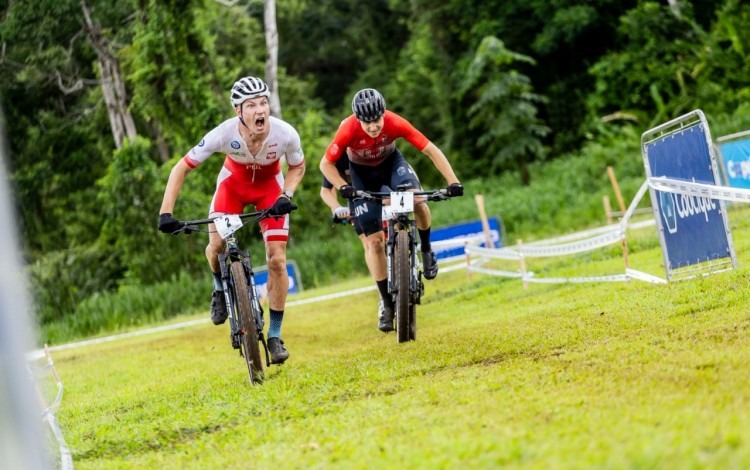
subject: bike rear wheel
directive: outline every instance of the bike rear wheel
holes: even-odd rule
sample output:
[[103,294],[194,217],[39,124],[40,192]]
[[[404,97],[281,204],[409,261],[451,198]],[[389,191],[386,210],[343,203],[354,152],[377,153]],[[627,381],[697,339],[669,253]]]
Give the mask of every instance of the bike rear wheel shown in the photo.
[[241,262],[233,262],[230,266],[230,272],[235,296],[236,316],[239,322],[242,333],[241,342],[242,352],[246,362],[251,383],[261,383],[264,379],[264,375],[263,362],[261,358],[256,322],[253,313],[250,295],[254,295],[249,289],[245,272],[244,267]]
[[409,255],[409,245],[408,232],[404,230],[399,230],[396,234],[395,246],[393,251],[395,259],[393,265],[394,269],[396,293],[394,301],[394,307],[396,320],[397,338],[399,343],[410,341],[410,295],[409,280],[410,276]]

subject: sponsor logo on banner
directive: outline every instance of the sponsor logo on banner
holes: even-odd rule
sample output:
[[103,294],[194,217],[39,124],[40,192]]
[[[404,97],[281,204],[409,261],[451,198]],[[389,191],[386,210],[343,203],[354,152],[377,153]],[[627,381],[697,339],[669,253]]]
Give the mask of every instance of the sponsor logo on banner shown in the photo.
[[743,179],[750,180],[750,161],[737,161],[729,160],[727,163],[727,172],[731,178],[739,178]]
[[709,222],[709,212],[718,210],[718,206],[714,200],[710,198],[664,192],[660,192],[660,201],[661,213],[670,234],[678,233],[678,219],[684,219],[696,216],[703,217],[706,222]]

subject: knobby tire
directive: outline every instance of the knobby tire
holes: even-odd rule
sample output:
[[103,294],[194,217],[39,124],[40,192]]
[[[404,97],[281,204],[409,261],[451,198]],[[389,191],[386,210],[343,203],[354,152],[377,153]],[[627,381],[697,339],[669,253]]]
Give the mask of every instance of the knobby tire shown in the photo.
[[395,284],[397,289],[394,308],[396,319],[397,339],[399,343],[410,341],[410,329],[409,325],[410,311],[410,282],[409,243],[408,232],[405,230],[399,230],[396,234],[394,253],[394,264]]
[[243,350],[243,355],[247,364],[251,383],[262,382],[264,378],[263,362],[261,356],[255,318],[253,314],[250,293],[244,268],[241,262],[233,262],[230,267],[232,279],[232,283],[235,293],[236,312],[242,333],[241,345]]

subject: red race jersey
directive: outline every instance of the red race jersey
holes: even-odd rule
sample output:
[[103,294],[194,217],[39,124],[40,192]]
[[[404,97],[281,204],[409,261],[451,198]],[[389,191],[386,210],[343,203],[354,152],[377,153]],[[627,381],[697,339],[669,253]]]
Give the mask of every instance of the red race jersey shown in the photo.
[[338,161],[345,152],[353,163],[361,165],[376,166],[383,162],[395,149],[395,139],[404,138],[421,152],[431,142],[408,121],[400,116],[386,109],[383,119],[383,127],[379,135],[375,138],[370,137],[362,128],[355,115],[350,116],[342,121],[331,143],[327,148],[325,157],[332,162]]

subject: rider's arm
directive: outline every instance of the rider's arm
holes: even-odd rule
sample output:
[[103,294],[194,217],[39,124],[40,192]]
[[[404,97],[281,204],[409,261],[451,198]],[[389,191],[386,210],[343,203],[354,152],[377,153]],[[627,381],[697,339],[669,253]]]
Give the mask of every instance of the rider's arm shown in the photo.
[[172,168],[165,190],[162,203],[161,205],[160,214],[169,213],[173,213],[174,208],[178,195],[187,175],[192,169],[185,161],[184,157],[178,161]]
[[333,213],[336,209],[342,205],[339,203],[337,189],[334,187],[329,188],[321,187],[320,192],[320,196],[324,203],[330,208]]
[[321,160],[319,168],[322,173],[331,183],[335,188],[339,188],[348,183],[340,175],[338,170],[334,162],[332,162],[325,157],[324,156]]
[[435,166],[446,180],[448,184],[459,183],[459,181],[454,172],[449,162],[441,150],[431,142],[421,151],[430,158]]
[[290,191],[294,193],[301,182],[305,172],[305,162],[303,161],[302,163],[296,166],[290,166],[288,169],[285,177],[284,186],[282,189]]

